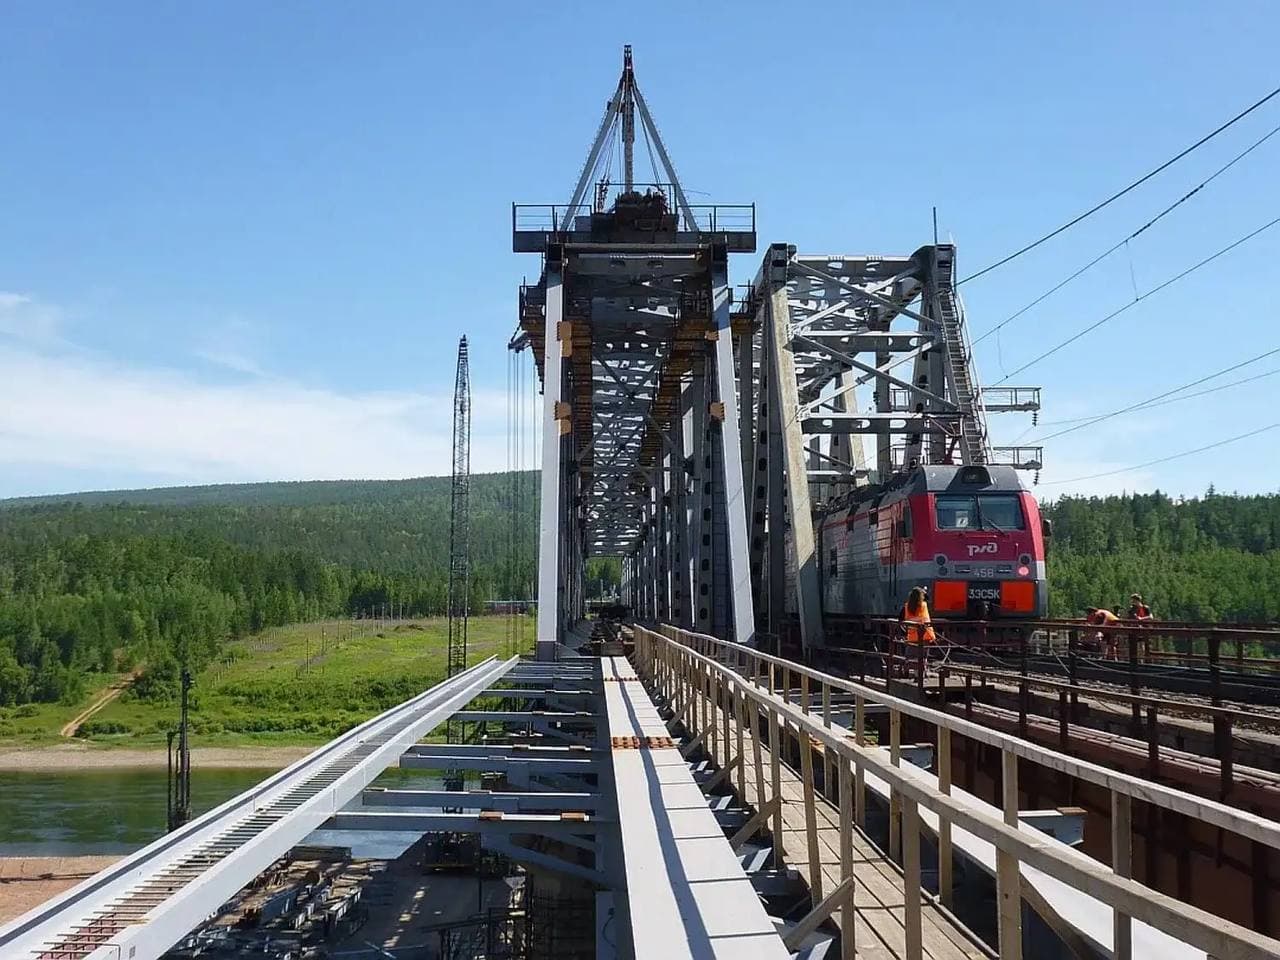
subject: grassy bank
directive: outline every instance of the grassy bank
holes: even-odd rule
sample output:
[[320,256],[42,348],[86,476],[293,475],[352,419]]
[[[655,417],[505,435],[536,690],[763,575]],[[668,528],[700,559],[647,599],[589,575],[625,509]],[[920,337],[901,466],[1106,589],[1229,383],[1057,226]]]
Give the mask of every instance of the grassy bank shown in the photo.
[[[276,628],[228,645],[225,656],[196,676],[192,694],[192,744],[201,747],[249,747],[315,745],[442,680],[446,671],[447,621],[441,618],[380,624],[374,621],[327,621]],[[177,701],[142,700],[128,690],[82,724],[77,739],[99,747],[162,748],[177,719]],[[66,742],[58,730],[101,694],[104,683],[75,705],[45,704],[0,710],[0,747],[19,748]],[[469,662],[507,653],[509,625],[506,617],[473,617],[469,629]],[[533,634],[531,622],[524,631],[531,647]]]

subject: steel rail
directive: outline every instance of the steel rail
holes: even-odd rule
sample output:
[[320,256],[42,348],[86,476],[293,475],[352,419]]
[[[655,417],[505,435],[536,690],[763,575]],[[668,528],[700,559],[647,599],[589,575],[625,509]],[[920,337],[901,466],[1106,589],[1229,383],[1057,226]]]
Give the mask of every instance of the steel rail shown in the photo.
[[0,955],[7,960],[155,960],[275,860],[332,817],[415,742],[500,679],[519,662],[516,658],[500,661],[491,657],[343,734],[272,777],[0,928]]

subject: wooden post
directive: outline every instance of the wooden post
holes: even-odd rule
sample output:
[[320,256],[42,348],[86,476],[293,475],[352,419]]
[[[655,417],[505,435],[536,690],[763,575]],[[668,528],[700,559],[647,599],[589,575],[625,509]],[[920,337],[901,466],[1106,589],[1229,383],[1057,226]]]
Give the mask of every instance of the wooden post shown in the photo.
[[[855,822],[859,828],[865,828],[866,816],[865,776],[863,768],[859,763],[855,769],[854,801],[855,807]],[[855,697],[855,714],[854,731],[855,743],[860,747],[865,747],[865,697],[858,693]]]
[[[1002,960],[1022,960],[1022,938],[1020,872],[1019,863],[1015,855],[997,847],[997,888],[999,932],[999,955]],[[1018,821],[1017,755],[1002,749],[1002,795],[1004,820],[1006,824],[1016,828]]]
[[772,829],[775,856],[774,869],[781,869],[785,855],[785,848],[783,834],[781,772],[779,719],[777,711],[769,707],[769,734],[771,767],[772,795],[777,801],[774,808]]
[[[834,782],[836,778],[835,774],[834,759],[831,753],[824,745],[823,752],[824,763],[823,768],[823,793],[829,797],[833,797]],[[829,684],[824,681],[821,685],[821,699],[823,720],[824,724],[828,729],[832,727],[831,710],[831,692]]]
[[[852,834],[853,830],[852,795],[853,784],[850,774],[850,761],[843,757],[837,757],[839,769],[840,856],[841,860],[840,876],[842,884],[853,875],[852,859],[853,855]],[[856,960],[856,915],[854,891],[851,887],[841,910],[841,960]]]
[[731,694],[730,685],[724,681],[723,675],[716,671],[715,676],[716,696],[712,703],[718,705],[721,712],[723,740],[722,748],[724,756],[722,766],[727,768],[731,760],[731,719],[729,706]]
[[706,742],[709,756],[714,762],[718,756],[718,730],[716,722],[713,678],[709,669],[704,662],[700,662],[700,669],[702,680],[702,690],[705,697],[705,720],[707,732]]
[[761,745],[758,727],[759,719],[759,712],[755,701],[749,701],[747,706],[750,712],[750,732],[755,773],[755,784],[756,788],[755,807],[757,811],[761,810],[766,802],[764,777]]
[[918,809],[914,799],[904,797],[902,801],[903,815],[903,867],[904,889],[904,915],[906,960],[922,960],[921,870],[920,859],[920,831]]
[[812,903],[815,907],[824,897],[821,856],[819,849],[814,782],[813,749],[806,727],[798,726],[796,731],[801,753],[801,768],[805,809],[805,821],[809,867],[810,890]]
[[[950,821],[940,814],[938,828],[939,893],[942,904],[949,909],[953,906],[953,863],[951,829]],[[939,791],[945,795],[950,795],[952,783],[951,729],[940,725],[937,729],[937,775]]]
[[800,699],[802,712],[806,714],[810,714],[810,684],[808,672],[800,672]]
[[[1112,871],[1118,876],[1128,878],[1132,875],[1131,822],[1131,797],[1114,790],[1111,795]],[[1114,930],[1113,939],[1115,960],[1132,960],[1132,941],[1131,918],[1116,908],[1113,917]]]
[[747,699],[745,691],[736,684],[731,684],[731,699],[735,706],[734,715],[736,723],[736,754],[738,761],[738,779],[739,783],[738,792],[740,800],[745,805],[748,800],[747,788],[748,780],[748,771],[745,750],[745,735],[746,717],[745,704]]
[[[891,860],[899,862],[901,853],[902,801],[901,795],[897,788],[891,785],[890,794],[889,851]],[[889,715],[890,725],[890,763],[896,767],[900,765],[901,741],[901,713],[891,706]]]

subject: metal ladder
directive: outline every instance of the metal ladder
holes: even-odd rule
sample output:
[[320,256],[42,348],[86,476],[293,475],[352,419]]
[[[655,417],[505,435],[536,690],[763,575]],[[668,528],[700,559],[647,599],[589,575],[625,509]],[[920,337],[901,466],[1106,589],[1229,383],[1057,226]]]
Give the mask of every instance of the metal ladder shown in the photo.
[[948,375],[961,416],[960,422],[962,462],[966,464],[989,462],[987,426],[970,343],[964,319],[962,304],[954,284],[954,246],[941,245],[936,248],[933,274],[938,317],[945,338]]

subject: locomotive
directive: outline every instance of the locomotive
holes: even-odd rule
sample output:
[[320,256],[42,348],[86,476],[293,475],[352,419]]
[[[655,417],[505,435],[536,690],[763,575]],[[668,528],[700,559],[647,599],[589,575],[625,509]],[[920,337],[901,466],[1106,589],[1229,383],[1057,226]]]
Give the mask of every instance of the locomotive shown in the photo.
[[1047,612],[1045,545],[1050,532],[1047,520],[1042,522],[1036,500],[1012,467],[980,465],[921,466],[895,476],[889,483],[854,492],[815,518],[815,536],[824,619],[835,620],[868,617],[897,617],[912,586],[928,587],[930,612],[934,619],[979,620],[1043,619]]

